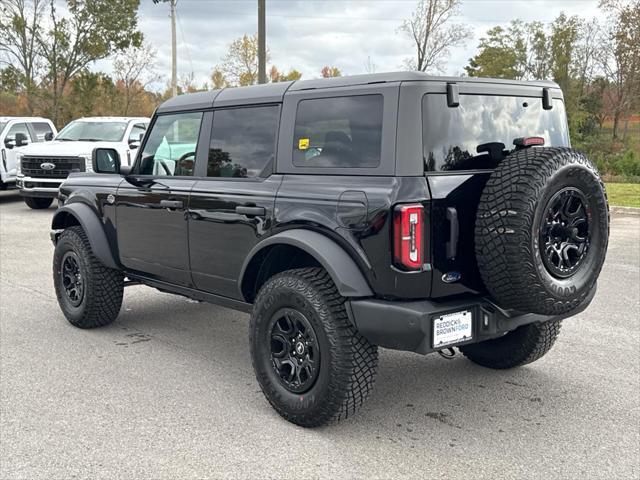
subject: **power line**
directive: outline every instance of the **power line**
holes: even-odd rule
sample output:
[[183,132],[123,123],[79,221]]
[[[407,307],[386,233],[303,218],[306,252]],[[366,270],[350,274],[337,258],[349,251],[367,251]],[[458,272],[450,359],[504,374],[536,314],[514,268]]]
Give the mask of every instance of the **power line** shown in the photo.
[[[360,17],[336,16],[326,16],[304,15],[293,15],[271,14],[267,14],[266,18],[288,18],[292,19],[325,20],[365,21],[386,22],[401,22],[407,19],[405,18],[396,18],[392,17],[384,18]],[[255,17],[255,14],[238,12],[216,12],[217,15],[225,15],[238,16]],[[145,13],[143,17],[152,18],[162,18],[158,15],[150,15]]]
[[184,30],[181,24],[180,16],[176,9],[176,16],[182,40],[186,50],[187,56],[189,63],[191,72],[193,75],[194,71],[193,64],[191,56],[190,51],[189,45],[186,39],[184,32]]

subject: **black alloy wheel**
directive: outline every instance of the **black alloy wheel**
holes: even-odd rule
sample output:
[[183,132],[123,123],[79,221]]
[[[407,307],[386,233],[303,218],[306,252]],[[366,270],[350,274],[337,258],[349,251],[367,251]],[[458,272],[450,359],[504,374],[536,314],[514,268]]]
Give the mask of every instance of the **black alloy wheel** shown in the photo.
[[61,281],[67,299],[73,307],[78,307],[81,305],[84,298],[85,285],[83,272],[80,266],[80,261],[75,251],[70,251],[66,252],[62,260],[62,267],[60,271]]
[[345,307],[346,300],[341,296],[329,274],[321,268],[310,267],[284,271],[269,278],[260,288],[254,304],[250,325],[250,340],[252,364],[259,384],[268,401],[282,417],[295,424],[306,427],[316,427],[352,416],[360,407],[372,390],[377,368],[377,348],[360,335],[349,319]]
[[287,308],[279,309],[272,317],[270,324],[271,358],[274,371],[285,388],[292,393],[303,393],[309,390],[313,385],[318,376],[320,364],[320,351],[318,341],[314,330],[307,318],[299,311]]
[[589,250],[589,221],[587,211],[587,202],[584,195],[578,188],[568,187],[557,192],[547,203],[544,216],[541,218],[539,246],[542,260],[549,273],[557,278],[567,278],[573,275],[583,262]]
[[85,232],[80,226],[71,226],[64,230],[59,236],[56,243],[53,259],[53,278],[56,295],[60,307],[65,316],[72,325],[81,328],[93,328],[107,325],[116,319],[122,303],[124,284],[124,276],[121,271],[105,267],[93,253],[91,245]]

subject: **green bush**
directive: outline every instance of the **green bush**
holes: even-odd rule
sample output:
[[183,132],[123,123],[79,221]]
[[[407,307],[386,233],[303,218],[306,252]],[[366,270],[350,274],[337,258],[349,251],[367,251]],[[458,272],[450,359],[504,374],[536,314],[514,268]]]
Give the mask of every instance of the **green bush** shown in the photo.
[[640,177],[640,153],[635,150],[632,145],[626,145],[619,141],[614,141],[608,133],[603,133],[594,135],[578,135],[573,144],[574,148],[582,151],[594,162],[602,176],[610,181],[623,182],[637,182]]
[[640,157],[632,150],[628,150],[619,155],[614,164],[613,169],[614,173],[627,177],[636,176],[640,176]]

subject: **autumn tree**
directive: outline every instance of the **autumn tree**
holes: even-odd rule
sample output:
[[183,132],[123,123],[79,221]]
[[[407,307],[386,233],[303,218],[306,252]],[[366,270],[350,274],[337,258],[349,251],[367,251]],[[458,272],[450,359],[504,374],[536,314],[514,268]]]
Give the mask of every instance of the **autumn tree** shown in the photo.
[[442,70],[444,60],[448,57],[450,48],[463,45],[471,35],[471,30],[466,26],[459,24],[452,24],[451,21],[459,12],[461,0],[420,0],[416,8],[408,19],[406,19],[400,27],[400,31],[404,32],[412,41],[416,50],[416,56],[405,62],[410,69],[424,72],[438,70]]
[[338,67],[332,66],[324,66],[321,70],[321,75],[323,78],[340,77],[342,76],[342,73]]
[[55,0],[49,0],[47,23],[50,26],[47,31],[39,31],[36,38],[44,66],[46,70],[45,77],[51,100],[51,117],[54,122],[58,121],[64,92],[71,79],[94,62],[108,57],[131,46],[139,46],[142,41],[142,35],[137,29],[137,11],[140,0],[67,0],[68,15],[62,16],[58,13]]
[[608,14],[608,22],[604,33],[601,39],[603,48],[598,57],[604,73],[611,86],[607,93],[608,101],[611,105],[613,121],[613,137],[618,139],[619,135],[620,120],[626,119],[623,137],[627,135],[628,129],[628,116],[630,111],[634,106],[640,108],[640,1],[637,0],[627,3],[616,0],[606,0],[601,3]]
[[38,39],[39,25],[42,19],[45,5],[45,0],[4,0],[0,10],[0,65],[7,64],[14,78],[16,90],[23,89],[26,94],[29,111],[33,114],[33,97],[36,93],[37,78],[38,74],[40,52]]
[[132,104],[139,96],[143,95],[147,87],[152,83],[159,80],[159,76],[153,71],[156,63],[156,51],[150,44],[143,44],[139,47],[131,46],[123,50],[117,54],[113,62],[114,74],[116,80],[121,86],[124,93],[122,115],[128,115]]
[[290,69],[288,73],[284,73],[280,72],[276,66],[272,66],[268,73],[268,78],[270,82],[274,83],[279,82],[290,81],[294,81],[298,80],[302,77],[302,73],[295,69]]
[[[258,46],[257,35],[250,36],[245,34],[231,43],[227,53],[223,59],[221,65],[215,68],[223,74],[224,78],[227,83],[242,86],[257,84],[258,74]],[[267,59],[270,58],[267,51]]]
[[226,78],[225,74],[217,67],[213,71],[210,78],[211,78],[212,85],[214,89],[220,89],[228,87],[229,83]]
[[[250,36],[245,34],[231,43],[228,50],[221,63],[214,68],[210,77],[213,88],[217,89],[236,86],[244,86],[256,84],[258,81],[258,54],[257,35]],[[299,80],[303,74],[294,68],[290,69],[287,73],[282,72],[275,66],[271,66],[268,72],[268,80],[271,82],[277,82]],[[269,58],[269,53],[267,49],[267,61]]]

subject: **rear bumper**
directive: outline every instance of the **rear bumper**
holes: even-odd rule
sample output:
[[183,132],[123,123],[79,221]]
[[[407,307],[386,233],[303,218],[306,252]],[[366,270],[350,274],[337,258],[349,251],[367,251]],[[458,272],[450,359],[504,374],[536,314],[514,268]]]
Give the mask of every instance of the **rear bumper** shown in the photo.
[[445,314],[467,310],[471,311],[473,316],[472,331],[472,339],[452,346],[471,344],[498,337],[523,325],[567,318],[583,311],[590,303],[596,292],[595,286],[585,301],[578,308],[562,316],[547,316],[535,314],[520,314],[516,312],[503,310],[485,298],[456,300],[444,302],[436,302],[428,300],[399,302],[373,299],[354,299],[347,302],[347,310],[349,315],[359,332],[373,344],[387,348],[426,354],[439,350],[433,348],[432,338],[433,320]]

